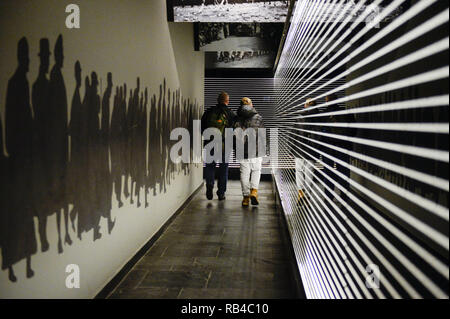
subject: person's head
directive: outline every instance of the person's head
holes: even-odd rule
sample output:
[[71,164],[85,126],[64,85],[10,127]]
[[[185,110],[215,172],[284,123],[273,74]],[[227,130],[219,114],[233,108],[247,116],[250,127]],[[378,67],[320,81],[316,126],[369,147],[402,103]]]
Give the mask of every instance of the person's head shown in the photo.
[[41,38],[39,43],[40,51],[38,55],[40,58],[40,70],[44,72],[45,73],[47,73],[49,68],[49,58],[50,54],[49,45],[49,40],[45,38]]
[[81,86],[81,72],[82,74],[81,66],[79,61],[76,61],[75,66],[75,77],[78,88],[79,87]]
[[333,93],[334,94],[327,95],[325,98],[325,102],[327,102],[327,103],[332,101],[337,100],[337,95]]
[[109,72],[107,74],[107,82],[109,87],[112,87],[113,85],[112,78],[112,74],[113,73]]
[[18,45],[18,49],[17,54],[19,65],[25,72],[29,72],[29,50],[28,43],[25,37],[23,37],[19,40]]
[[315,100],[310,99],[312,98],[307,98],[304,106],[305,108],[313,106],[317,105],[316,104]]
[[54,55],[55,61],[58,67],[62,68],[63,66],[64,55],[63,54],[63,42],[62,35],[59,35],[56,42],[54,51]]
[[94,72],[92,72],[91,75],[91,88],[94,89],[95,92],[97,92],[97,88],[99,83],[98,81],[97,74]]
[[217,100],[219,104],[221,104],[228,105],[229,103],[229,95],[225,92],[221,92],[219,95]]
[[85,92],[87,93],[89,91],[91,87],[90,86],[90,81],[89,76],[86,76],[85,79]]

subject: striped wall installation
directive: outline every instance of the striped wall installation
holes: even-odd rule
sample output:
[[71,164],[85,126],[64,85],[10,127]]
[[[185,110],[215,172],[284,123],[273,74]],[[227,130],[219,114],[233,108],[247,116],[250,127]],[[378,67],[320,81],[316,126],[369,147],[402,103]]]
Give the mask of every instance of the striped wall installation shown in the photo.
[[[273,126],[278,127],[279,165],[272,167],[293,244],[299,271],[308,298],[449,298],[449,174],[448,123],[449,95],[448,36],[449,2],[433,0],[397,0],[387,1],[303,0],[296,2],[290,26],[274,79]],[[311,18],[318,16],[334,16],[333,21]],[[219,81],[208,80],[209,89]],[[348,10],[340,9],[349,4]]]

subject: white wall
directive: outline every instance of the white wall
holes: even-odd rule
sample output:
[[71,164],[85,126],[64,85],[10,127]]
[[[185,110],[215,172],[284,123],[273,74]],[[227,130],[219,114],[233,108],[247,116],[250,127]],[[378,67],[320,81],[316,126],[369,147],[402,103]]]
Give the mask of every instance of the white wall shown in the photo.
[[[0,2],[0,101],[0,114],[4,122],[5,98],[8,80],[14,73],[17,66],[17,43],[24,35],[28,41],[30,56],[30,70],[27,76],[30,88],[37,77],[39,64],[39,39],[49,38],[51,53],[59,33],[63,36],[65,58],[63,72],[67,92],[70,115],[70,102],[75,88],[74,63],[80,60],[83,78],[94,70],[103,83],[100,94],[104,90],[107,72],[112,72],[114,84],[127,83],[128,87],[134,89],[137,75],[141,80],[141,88],[148,87],[150,95],[159,93],[159,86],[165,78],[171,91],[180,87],[183,96],[203,105],[203,82],[204,58],[202,53],[193,51],[193,25],[189,24],[169,28],[166,17],[165,0],[98,0],[94,1],[80,0],[72,1],[50,0],[28,1],[6,0]],[[101,223],[102,239],[92,242],[92,231],[83,235],[83,241],[79,240],[70,228],[70,235],[73,242],[72,246],[65,245],[62,255],[57,252],[56,216],[49,216],[47,230],[50,250],[41,254],[36,218],[35,224],[38,253],[32,256],[31,261],[35,276],[27,280],[25,273],[25,259],[14,265],[14,270],[18,280],[15,284],[9,281],[7,270],[0,271],[0,298],[90,298],[95,296],[120,269],[159,229],[202,182],[202,170],[200,165],[193,168],[190,175],[179,174],[166,191],[154,197],[151,191],[149,208],[130,205],[128,201],[119,209],[114,195],[112,203],[112,217],[118,219],[115,227],[109,236],[106,221],[103,217]],[[67,29],[65,25],[65,7],[72,2],[78,4],[81,12],[81,29]],[[80,266],[81,284],[79,289],[68,289],[65,285],[66,274],[65,269],[67,264],[76,264]],[[50,56],[50,69],[55,60]]]

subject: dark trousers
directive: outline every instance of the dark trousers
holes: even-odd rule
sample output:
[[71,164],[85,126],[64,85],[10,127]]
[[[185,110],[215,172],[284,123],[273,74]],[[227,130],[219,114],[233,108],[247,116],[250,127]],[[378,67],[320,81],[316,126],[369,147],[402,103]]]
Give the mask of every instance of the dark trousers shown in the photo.
[[[223,195],[225,194],[228,177],[228,163],[222,162],[223,163],[219,163],[218,174],[218,189],[217,193]],[[215,178],[216,162],[211,162],[213,163],[207,163],[204,171],[206,182],[207,187],[213,188],[214,186]]]

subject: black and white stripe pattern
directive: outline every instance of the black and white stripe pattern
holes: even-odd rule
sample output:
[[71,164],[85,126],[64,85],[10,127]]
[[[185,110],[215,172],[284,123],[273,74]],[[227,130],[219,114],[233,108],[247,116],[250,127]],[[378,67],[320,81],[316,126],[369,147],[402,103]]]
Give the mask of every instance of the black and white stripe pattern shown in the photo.
[[[327,15],[339,16],[340,12],[328,12],[344,4],[345,0],[297,1],[274,81],[276,101],[273,125],[279,128],[279,165],[273,168],[307,298],[449,298],[449,250],[448,167],[449,162],[448,139],[449,130],[448,115],[449,100],[448,89],[448,25],[449,13],[447,1],[427,0],[410,1],[400,0],[370,2],[382,9],[371,23],[366,22],[370,10],[361,10],[369,1],[356,1],[352,9],[360,16],[346,15],[332,23],[307,17]],[[323,169],[312,168],[314,175],[312,185],[305,185],[306,199],[298,200],[298,187],[295,176],[294,158],[304,158],[323,164]],[[321,113],[310,115],[303,107],[307,98],[314,98]],[[374,265],[378,268],[379,288],[371,287]],[[333,92],[339,98],[326,104],[324,98]],[[306,121],[303,126],[294,125],[298,118]],[[402,13],[386,22],[393,12]],[[334,105],[341,105],[341,109],[330,109]],[[356,121],[347,121],[350,114]],[[338,120],[330,122],[330,116]]]

